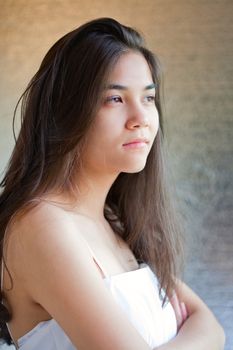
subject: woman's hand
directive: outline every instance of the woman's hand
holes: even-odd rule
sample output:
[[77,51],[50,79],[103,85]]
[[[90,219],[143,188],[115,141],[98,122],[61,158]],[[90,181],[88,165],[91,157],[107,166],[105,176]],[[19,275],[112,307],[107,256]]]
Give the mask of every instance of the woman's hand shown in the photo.
[[177,280],[176,292],[170,300],[176,315],[178,327],[178,332],[177,336],[167,343],[156,348],[156,350],[210,350],[224,350],[225,337],[224,332],[221,326],[217,321],[212,313],[204,303],[188,286]]
[[170,302],[173,307],[176,317],[177,323],[177,327],[178,331],[189,316],[188,313],[185,303],[180,301],[177,296],[176,292],[175,291],[173,295],[170,299]]

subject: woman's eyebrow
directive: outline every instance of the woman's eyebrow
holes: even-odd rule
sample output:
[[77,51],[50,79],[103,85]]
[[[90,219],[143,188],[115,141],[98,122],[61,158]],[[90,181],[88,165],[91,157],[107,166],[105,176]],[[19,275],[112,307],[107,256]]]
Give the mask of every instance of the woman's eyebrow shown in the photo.
[[[127,90],[130,89],[126,86],[118,84],[108,84],[105,88],[105,90]],[[156,84],[154,83],[148,85],[142,90],[149,90],[154,89],[156,88]]]
[[155,83],[151,83],[153,84],[148,85],[143,89],[145,90],[156,89],[157,85]]

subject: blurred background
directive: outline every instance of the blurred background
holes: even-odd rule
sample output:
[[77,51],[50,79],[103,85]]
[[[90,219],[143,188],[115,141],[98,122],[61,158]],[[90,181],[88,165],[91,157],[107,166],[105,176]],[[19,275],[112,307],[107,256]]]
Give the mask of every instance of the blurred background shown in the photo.
[[[176,202],[181,214],[188,244],[185,280],[204,300],[212,310],[225,329],[227,340],[225,350],[233,350],[233,155],[233,4],[232,0],[87,0],[56,0],[0,0],[0,43],[1,47],[0,66],[1,85],[0,102],[1,107],[0,120],[0,168],[1,176],[13,147],[12,120],[13,110],[20,95],[37,69],[44,55],[53,43],[63,35],[86,21],[99,17],[113,17],[125,24],[135,27],[145,35],[148,45],[157,55],[162,63],[164,75],[165,113],[165,129],[171,176],[176,188]],[[1,350],[6,348],[1,344]]]

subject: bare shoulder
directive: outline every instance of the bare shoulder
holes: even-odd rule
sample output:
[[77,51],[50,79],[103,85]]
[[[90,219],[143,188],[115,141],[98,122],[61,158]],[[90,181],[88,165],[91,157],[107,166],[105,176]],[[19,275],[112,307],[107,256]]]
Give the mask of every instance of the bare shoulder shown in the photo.
[[42,231],[47,228],[51,228],[60,224],[65,223],[72,223],[72,215],[67,212],[61,205],[56,205],[52,203],[45,201],[41,201],[41,202],[32,207],[27,210],[21,215],[16,216],[16,218],[13,223],[12,229],[17,232],[21,232],[25,233],[30,232],[32,228],[37,231]]
[[15,218],[10,228],[10,232],[9,236],[18,236],[22,244],[23,243],[34,243],[38,244],[38,240],[44,240],[46,236],[46,242],[49,242],[50,238],[54,240],[57,236],[57,239],[62,238],[62,233],[64,229],[66,232],[70,231],[70,234],[75,231],[77,237],[78,236],[79,226],[74,220],[72,212],[70,212],[58,205],[51,204],[43,201],[35,206],[26,211],[23,215],[20,215]]
[[81,233],[82,229],[82,224],[77,226],[77,220],[75,221],[72,214],[61,207],[44,202],[42,202],[24,213],[25,214],[16,218],[10,227],[5,251],[6,259],[14,272],[19,276],[23,274],[25,279],[27,276],[30,282],[31,279],[35,280],[35,270],[44,274],[43,268],[48,271],[51,269],[47,268],[61,260],[65,261],[71,261],[72,251],[75,257],[88,256],[86,245]]

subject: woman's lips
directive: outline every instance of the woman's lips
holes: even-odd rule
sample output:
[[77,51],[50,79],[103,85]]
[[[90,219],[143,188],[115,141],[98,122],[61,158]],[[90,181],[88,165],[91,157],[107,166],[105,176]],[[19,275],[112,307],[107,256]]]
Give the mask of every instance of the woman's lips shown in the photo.
[[149,141],[146,139],[135,139],[137,140],[133,140],[128,142],[124,144],[123,145],[124,148],[141,148],[145,147],[148,143]]

